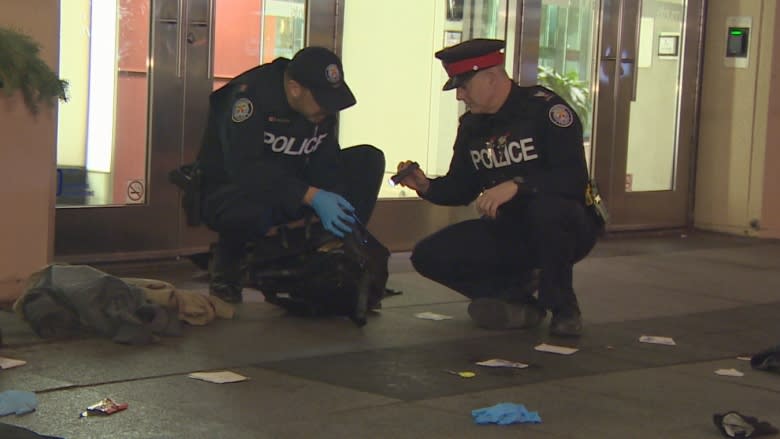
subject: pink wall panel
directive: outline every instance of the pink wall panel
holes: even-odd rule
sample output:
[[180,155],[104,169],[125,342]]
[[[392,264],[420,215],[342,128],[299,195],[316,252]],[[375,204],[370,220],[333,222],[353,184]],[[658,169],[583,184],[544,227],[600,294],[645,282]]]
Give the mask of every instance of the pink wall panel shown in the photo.
[[126,190],[129,181],[138,179],[143,180],[146,186],[147,138],[147,113],[148,105],[147,74],[122,73],[119,78],[117,99],[116,132],[113,182],[113,200],[115,204],[124,204],[127,200]]
[[119,74],[117,86],[115,145],[113,163],[113,204],[124,204],[127,200],[126,192],[128,181],[138,179],[146,181],[148,92],[147,58],[149,53],[150,9],[151,0],[120,0],[119,54]]
[[120,24],[118,49],[119,53],[119,67],[120,71],[146,72],[149,47],[150,17],[149,19],[150,0],[120,0]]
[[259,64],[261,27],[260,22],[261,0],[231,0],[216,2],[215,33],[214,72],[216,78],[231,78]]
[[267,16],[264,23],[265,29],[265,33],[263,36],[263,42],[265,50],[262,62],[267,63],[273,61],[276,57],[275,53],[276,41],[277,17],[273,16]]

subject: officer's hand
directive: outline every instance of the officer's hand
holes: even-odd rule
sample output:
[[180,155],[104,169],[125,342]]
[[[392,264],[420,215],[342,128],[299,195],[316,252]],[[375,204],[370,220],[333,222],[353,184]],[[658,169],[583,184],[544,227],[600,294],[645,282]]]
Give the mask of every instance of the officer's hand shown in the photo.
[[344,237],[346,233],[350,233],[352,229],[351,225],[355,223],[354,212],[354,207],[344,198],[340,195],[335,193],[319,189],[312,198],[311,205],[322,222],[324,227],[327,231],[340,238]]
[[495,219],[497,215],[499,207],[511,199],[517,194],[518,188],[517,184],[512,181],[507,181],[486,190],[477,198],[476,203],[477,210],[480,215]]
[[[421,193],[425,193],[429,188],[430,182],[423,171],[421,169],[417,168],[409,175],[398,183],[404,187],[408,187]],[[397,172],[400,172],[407,167],[413,164],[413,161],[403,161],[398,164],[397,168]]]

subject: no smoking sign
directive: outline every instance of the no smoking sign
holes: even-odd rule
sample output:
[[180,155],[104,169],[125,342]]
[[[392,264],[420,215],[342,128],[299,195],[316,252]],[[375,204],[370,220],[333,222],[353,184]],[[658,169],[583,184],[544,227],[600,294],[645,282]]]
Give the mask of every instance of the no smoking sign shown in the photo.
[[145,196],[145,185],[143,180],[136,179],[129,181],[127,185],[126,196],[126,204],[139,204],[144,202]]

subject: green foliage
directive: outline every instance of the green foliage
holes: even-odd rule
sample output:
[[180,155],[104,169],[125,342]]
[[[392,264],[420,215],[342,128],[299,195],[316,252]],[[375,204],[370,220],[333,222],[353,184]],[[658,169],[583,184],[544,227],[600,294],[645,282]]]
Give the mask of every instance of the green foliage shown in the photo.
[[572,71],[562,75],[550,67],[539,66],[538,71],[538,83],[548,88],[564,99],[577,113],[584,126],[590,125],[590,112],[591,108],[590,95],[590,91],[587,83],[580,80],[577,72]]
[[16,91],[20,91],[27,106],[32,113],[36,114],[41,103],[53,106],[57,99],[67,100],[67,81],[61,80],[39,56],[40,45],[28,36],[13,30],[0,27],[0,87],[9,96]]

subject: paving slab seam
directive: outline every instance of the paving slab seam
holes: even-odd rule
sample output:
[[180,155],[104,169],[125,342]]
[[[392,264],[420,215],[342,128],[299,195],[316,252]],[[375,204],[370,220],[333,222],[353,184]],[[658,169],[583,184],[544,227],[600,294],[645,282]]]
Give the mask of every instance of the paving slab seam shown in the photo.
[[778,268],[775,266],[767,266],[742,263],[736,261],[724,259],[712,256],[696,254],[696,262],[706,262],[714,265],[732,267],[736,268],[740,270],[764,272],[765,271],[774,271]]
[[382,309],[385,311],[389,311],[399,309],[417,308],[422,307],[441,305],[458,304],[462,303],[465,304],[469,302],[469,300],[464,298],[465,299],[460,299],[447,301],[427,302],[417,302],[404,305],[393,305]]
[[[412,396],[402,397],[360,387],[351,386],[328,380],[324,380],[309,376],[287,371],[274,367],[269,363],[266,368],[262,364],[254,367],[283,375],[314,382],[324,382],[334,386],[354,389],[366,393],[395,399],[409,403],[419,402],[444,397],[456,397],[495,390],[499,388],[520,388],[525,385],[536,385],[541,384],[565,387],[565,382],[571,380],[587,379],[601,377],[606,377],[618,373],[657,370],[671,367],[686,366],[733,359],[734,357],[730,356],[716,356],[698,359],[694,361],[677,361],[655,366],[638,364],[627,361],[623,361],[628,367],[614,370],[602,371],[594,371],[559,377],[554,377],[546,379],[540,378],[532,382],[504,387],[488,387],[483,389],[467,390],[460,392],[448,392],[444,395],[438,395],[432,396],[428,395],[416,397]],[[532,364],[531,367],[538,368],[542,366]]]
[[4,341],[0,347],[4,350],[24,349],[44,346],[51,345],[62,345],[81,341],[98,339],[101,337],[96,337],[92,338],[66,339],[54,340],[44,339],[40,339],[40,341],[35,341],[15,343],[12,342],[10,343]]
[[[402,407],[416,403],[398,399],[391,402],[362,405],[358,407],[353,407],[328,411],[327,414],[329,416],[343,414],[355,414],[355,412],[370,410],[381,408],[387,408]],[[362,392],[368,395],[379,396],[384,398],[393,399],[389,397],[369,392]]]
[[[769,388],[744,382],[745,381],[730,380],[732,381],[724,381],[723,384],[727,384],[759,391],[767,392],[772,394],[776,394],[780,395],[780,389]],[[780,374],[776,376],[780,379]],[[693,375],[691,374],[685,374],[688,375]]]
[[619,254],[602,254],[597,251],[591,254],[587,255],[586,259],[604,259],[627,258],[634,258],[646,256],[661,256],[671,254],[691,253],[695,252],[719,250],[725,250],[737,248],[754,247],[748,244],[749,245],[737,246],[714,247],[705,249],[681,249],[657,251],[639,251],[631,253]]
[[[671,286],[652,281],[647,282],[643,281],[634,281],[633,283],[640,286],[651,287],[673,294],[679,294],[689,296],[694,296],[724,301],[734,304],[734,308],[738,308],[744,306],[756,305],[757,301],[742,300],[731,297],[724,297],[723,295],[711,294],[684,288]],[[724,308],[723,310],[732,309],[730,308]]]
[[50,393],[61,391],[79,389],[86,389],[108,385],[142,381],[186,375],[195,372],[201,372],[201,370],[187,372],[163,374],[151,376],[131,378],[112,380],[101,382],[87,383],[75,384],[64,386],[60,386],[37,390],[34,391],[41,394]]

